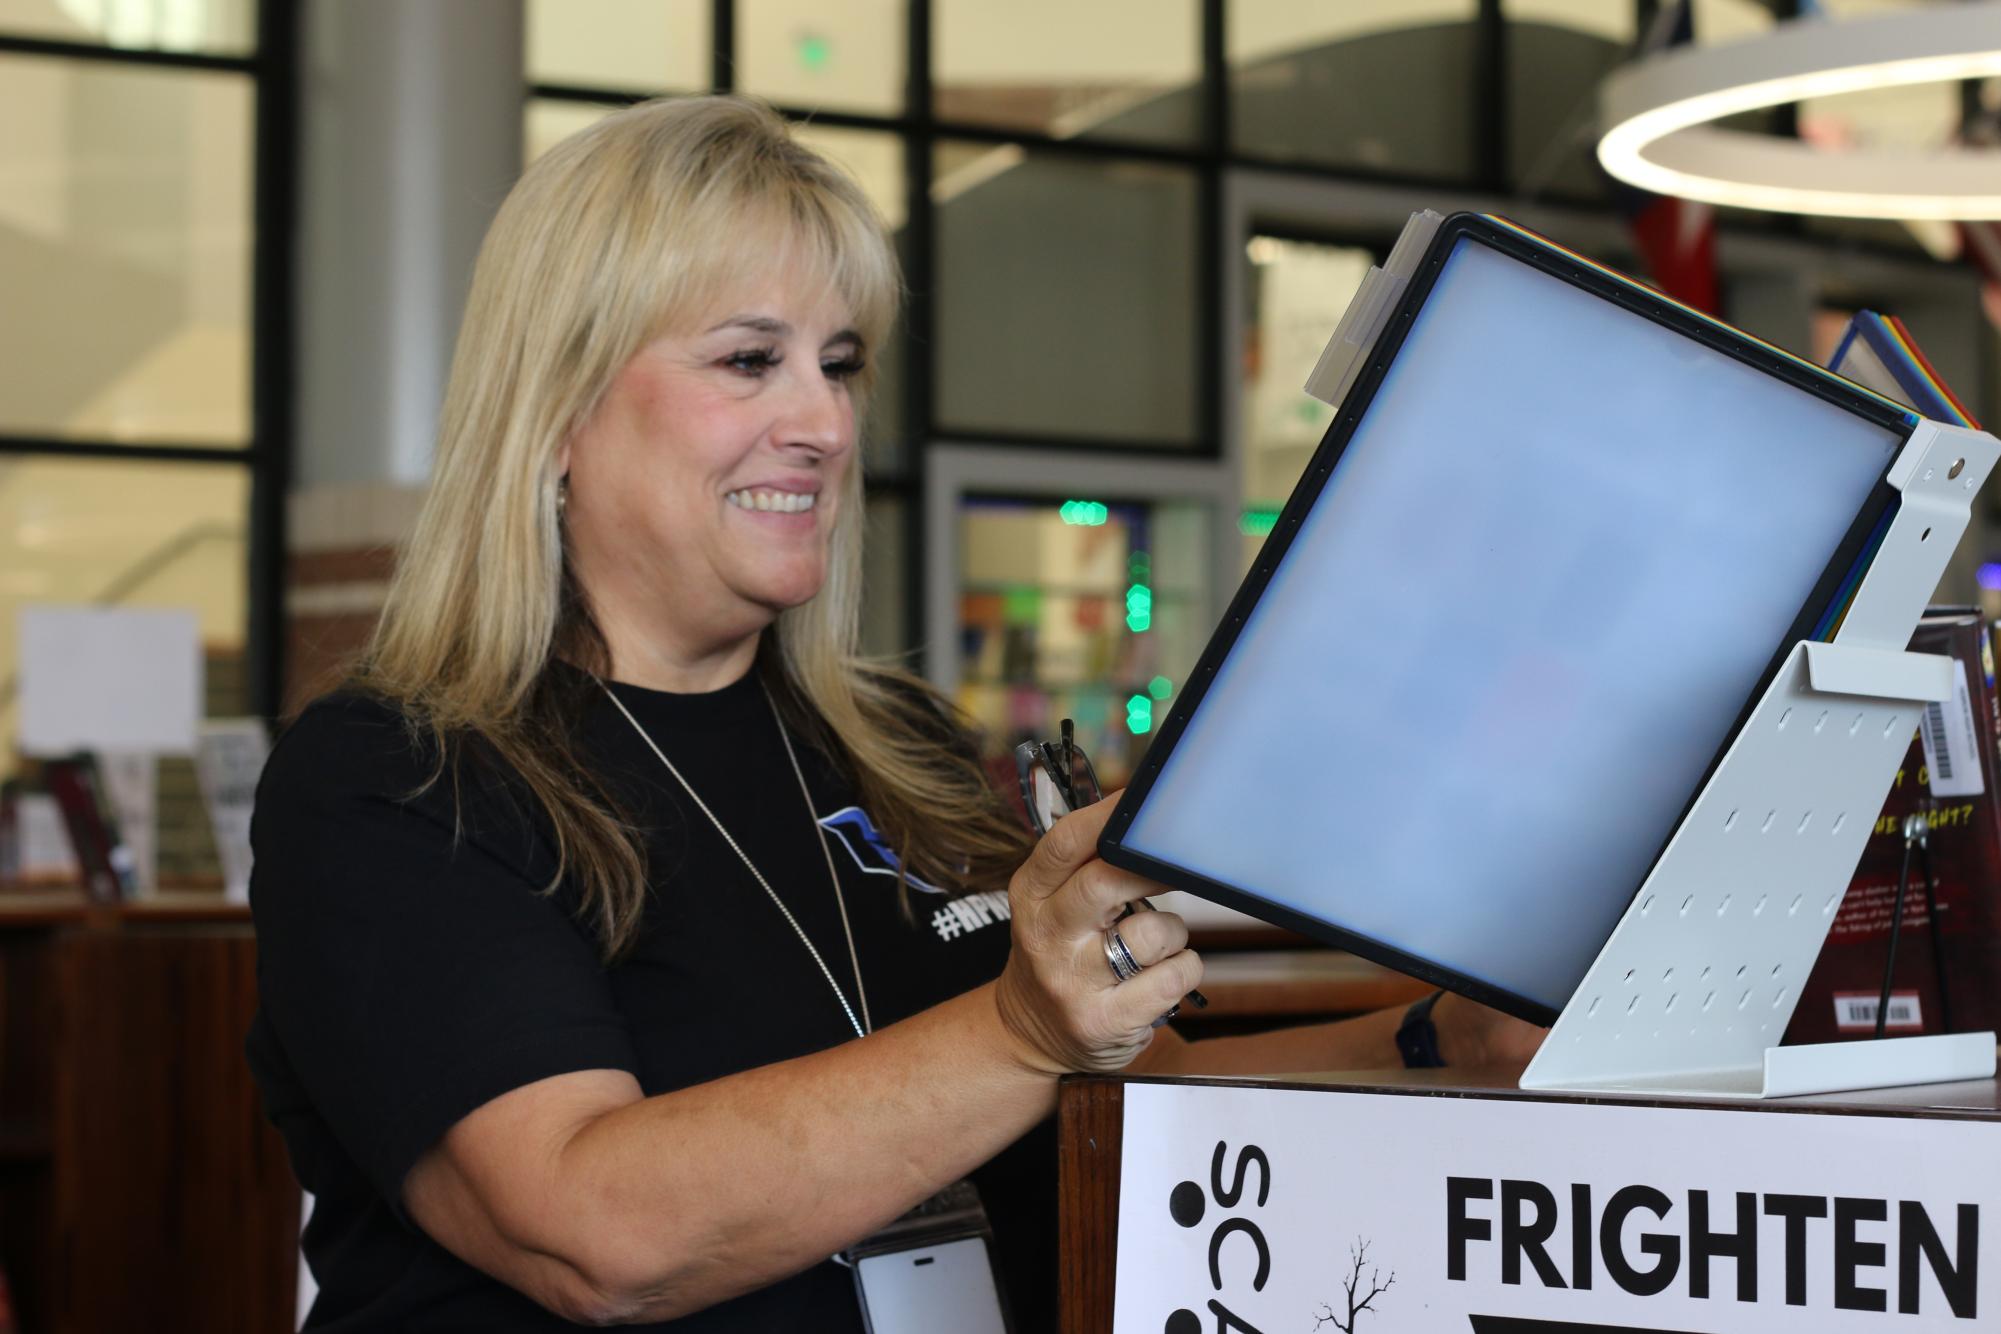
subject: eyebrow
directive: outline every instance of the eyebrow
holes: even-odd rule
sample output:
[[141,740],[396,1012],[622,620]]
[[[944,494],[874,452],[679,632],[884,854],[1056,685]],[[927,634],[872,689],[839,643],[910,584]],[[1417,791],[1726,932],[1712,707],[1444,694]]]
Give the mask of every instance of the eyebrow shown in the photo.
[[[733,328],[739,328],[779,338],[790,336],[794,332],[790,323],[773,317],[744,314],[730,317],[705,331],[705,335]],[[822,346],[829,347],[846,342],[862,349],[867,344],[856,329],[848,327],[830,336]]]

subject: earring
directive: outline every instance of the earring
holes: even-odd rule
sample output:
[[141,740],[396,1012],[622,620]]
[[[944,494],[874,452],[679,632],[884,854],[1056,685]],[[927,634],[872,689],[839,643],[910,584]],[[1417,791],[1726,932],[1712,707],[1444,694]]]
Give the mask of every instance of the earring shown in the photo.
[[559,517],[563,515],[566,510],[569,488],[567,473],[559,478],[556,486],[555,505]]

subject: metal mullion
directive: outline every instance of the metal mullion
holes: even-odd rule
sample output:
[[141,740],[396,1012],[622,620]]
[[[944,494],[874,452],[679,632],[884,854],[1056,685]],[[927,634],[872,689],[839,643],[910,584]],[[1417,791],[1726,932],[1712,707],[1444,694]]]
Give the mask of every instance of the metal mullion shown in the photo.
[[[931,120],[915,115],[884,116],[773,103],[773,109],[788,119],[823,127],[909,135],[920,134],[994,145],[1012,145],[1028,151],[1100,159],[1134,159],[1192,168],[1222,159],[1204,149],[1188,149],[1112,139],[1062,138],[979,123]],[[530,98],[611,106],[624,106],[660,97],[697,94],[538,83],[528,88]]]
[[1191,462],[1209,462],[1221,456],[1216,442],[1204,436],[1183,444],[1133,438],[1099,437],[1000,429],[953,428],[940,426],[933,429],[929,436],[937,443],[990,446],[1143,459]]
[[297,88],[298,50],[297,5],[291,0],[259,0],[259,63],[255,93],[252,379],[252,459],[246,652],[246,674],[252,711],[275,720],[283,707],[287,505],[294,440],[294,269],[297,199],[295,166],[299,156]]
[[687,96],[698,95],[702,89],[674,90],[644,90],[618,89],[556,83],[530,83],[527,89],[529,99],[590,103],[611,106],[624,106],[664,96]]
[[[1490,190],[1485,183],[1455,176],[1395,171],[1363,166],[1332,166],[1297,160],[1237,153],[1228,160],[1228,165],[1248,171],[1295,177],[1333,184],[1393,187],[1411,189],[1432,189],[1459,194],[1480,193],[1500,196],[1505,192]],[[1605,211],[1601,203],[1598,211]]]
[[260,59],[256,56],[237,56],[109,47],[96,44],[5,35],[0,35],[0,54],[27,55],[102,63],[255,75]]
[[1204,91],[1203,146],[1206,151],[1198,168],[1196,234],[1196,316],[1192,333],[1196,393],[1195,414],[1207,443],[1203,454],[1222,460],[1225,436],[1224,358],[1219,355],[1218,339],[1227,338],[1225,321],[1236,316],[1224,310],[1222,261],[1223,177],[1229,141],[1229,110],[1225,75],[1225,17],[1223,0],[1204,0],[1200,10],[1202,65]]
[[178,462],[248,464],[256,460],[256,448],[243,446],[145,445],[110,441],[12,435],[0,435],[0,455],[11,457],[77,458],[145,462]]
[[728,93],[736,90],[736,68],[735,14],[733,0],[712,0],[711,37],[712,52],[711,85],[713,92]]
[[1500,0],[1478,0],[1475,24],[1475,56],[1472,137],[1477,188],[1500,194],[1508,193],[1510,179],[1508,116],[1507,25]]
[[1190,149],[1114,139],[1079,137],[1062,138],[982,124],[939,120],[930,126],[937,137],[996,145],[1014,145],[1031,152],[1103,159],[1114,158],[1145,161],[1194,168],[1221,161],[1220,157],[1204,148]]
[[[926,672],[929,653],[925,621],[928,596],[924,494],[929,472],[929,447],[933,436],[935,409],[933,342],[936,319],[935,211],[932,194],[935,160],[930,0],[908,0],[906,15],[906,84],[904,114],[898,121],[905,151],[905,217],[903,265],[908,296],[903,331],[904,344],[902,481],[909,487],[913,502],[904,506],[904,640],[915,652],[914,671]],[[954,633],[954,627],[937,627],[939,634]]]
[[1201,76],[1205,93],[1203,139],[1205,154],[1221,162],[1228,162],[1231,145],[1231,111],[1227,54],[1227,36],[1224,0],[1203,0],[1201,12]]
[[[1787,101],[1772,109],[1773,117],[1772,131],[1775,137],[1794,139],[1799,138],[1799,102]],[[1798,0],[1783,0],[1774,16],[1775,24],[1781,24],[1800,17],[1811,8]]]

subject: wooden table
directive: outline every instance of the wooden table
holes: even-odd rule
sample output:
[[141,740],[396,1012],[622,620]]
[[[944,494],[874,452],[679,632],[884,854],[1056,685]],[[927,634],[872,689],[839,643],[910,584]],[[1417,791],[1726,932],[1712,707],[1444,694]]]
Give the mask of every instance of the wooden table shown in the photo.
[[128,904],[92,905],[75,892],[0,890],[0,1258],[11,1282],[20,1328],[30,1334],[91,1334],[153,1329],[264,1332],[291,1329],[294,1317],[299,1196],[278,1137],[265,1120],[243,1056],[243,1040],[256,1006],[255,944],[247,908],[210,893],[172,893]]

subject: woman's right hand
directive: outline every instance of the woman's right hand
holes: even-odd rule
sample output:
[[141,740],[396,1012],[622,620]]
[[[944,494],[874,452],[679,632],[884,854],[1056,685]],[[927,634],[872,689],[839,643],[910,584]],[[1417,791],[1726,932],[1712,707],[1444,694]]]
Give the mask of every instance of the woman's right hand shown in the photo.
[[[1001,1019],[1024,1063],[1048,1073],[1105,1073],[1121,1069],[1150,1044],[1154,1022],[1200,983],[1200,958],[1188,948],[1186,923],[1174,912],[1140,912],[1119,920],[1128,902],[1165,891],[1163,886],[1105,863],[1096,856],[1097,841],[1116,803],[1116,794],[1058,820],[1011,879],[1012,951],[994,992]],[[1124,983],[1118,982],[1105,955],[1105,937],[1114,925],[1144,971]]]

